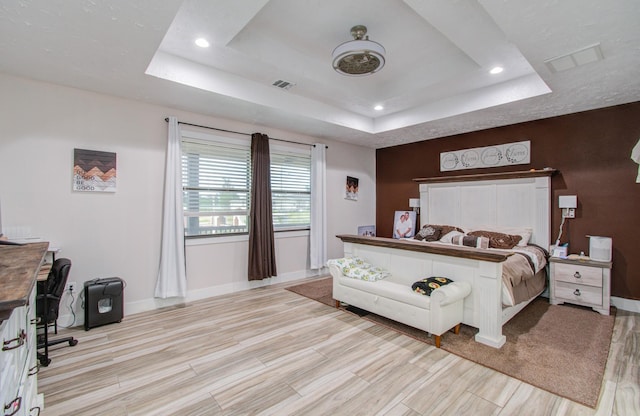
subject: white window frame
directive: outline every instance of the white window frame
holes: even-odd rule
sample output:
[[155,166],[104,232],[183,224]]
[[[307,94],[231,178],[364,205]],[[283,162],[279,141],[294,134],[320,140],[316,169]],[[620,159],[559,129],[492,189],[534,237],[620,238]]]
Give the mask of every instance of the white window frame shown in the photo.
[[[310,230],[311,196],[311,150],[309,145],[288,145],[277,143],[270,143],[270,151],[271,155],[275,154],[282,155],[303,156],[309,159],[309,185],[308,192],[297,192],[292,194],[299,194],[307,195],[309,202],[309,221],[307,224],[299,226],[289,226],[291,227],[282,226],[278,227],[274,221],[274,231],[277,232],[289,231]],[[272,179],[272,199],[274,194],[273,177]],[[288,192],[276,192],[280,194],[285,194]]]
[[[209,141],[213,144],[230,144],[234,146],[246,147],[250,153],[251,141],[243,138],[223,136],[217,133],[213,134],[187,130],[183,130],[181,140],[188,139],[194,139],[202,141]],[[189,245],[193,245],[206,244],[211,241],[220,242],[247,241],[248,237],[248,231],[233,233],[203,234],[184,236]],[[270,142],[270,152],[278,154],[305,155],[310,157],[310,145],[289,144],[291,145]],[[283,227],[276,227],[274,223],[274,231],[276,234],[276,238],[284,238],[292,236],[300,236],[304,235],[308,236],[310,223],[303,226]],[[248,184],[249,186],[247,198],[247,215],[248,217],[250,206],[250,196],[251,192],[250,173],[251,167],[249,164],[248,169],[249,180]],[[188,227],[187,220],[187,214],[185,211],[185,233]],[[309,204],[311,204],[310,186],[309,188]]]
[[[189,228],[189,218],[196,218],[210,216],[214,217],[238,215],[240,217],[246,216],[248,220],[250,191],[250,143],[245,140],[217,135],[191,131],[182,131],[181,141],[192,139],[204,142],[209,142],[213,145],[229,145],[247,152],[247,169],[246,210],[237,210],[226,212],[196,212],[191,213],[185,210],[184,212],[185,224],[185,233]],[[234,232],[232,229],[230,232],[211,234],[205,234],[185,235],[186,239],[203,238],[208,238],[222,236],[238,235],[247,234],[246,230]],[[238,226],[246,229],[247,225],[243,226]],[[242,194],[242,189],[237,191]],[[233,224],[227,226],[233,228]],[[183,193],[185,189],[183,185]]]

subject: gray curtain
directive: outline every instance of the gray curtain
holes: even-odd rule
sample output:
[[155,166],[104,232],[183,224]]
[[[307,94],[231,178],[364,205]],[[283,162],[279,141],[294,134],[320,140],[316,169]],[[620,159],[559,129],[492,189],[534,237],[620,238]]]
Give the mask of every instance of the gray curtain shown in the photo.
[[249,243],[248,280],[260,280],[277,275],[272,214],[272,202],[270,178],[270,164],[269,141],[268,136],[260,133],[252,133],[251,152],[252,178],[249,223]]

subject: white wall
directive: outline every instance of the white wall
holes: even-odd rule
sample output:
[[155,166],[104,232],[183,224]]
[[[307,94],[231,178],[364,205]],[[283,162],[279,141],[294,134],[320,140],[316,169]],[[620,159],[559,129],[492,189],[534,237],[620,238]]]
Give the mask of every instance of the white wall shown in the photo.
[[[69,280],[77,282],[81,288],[84,281],[117,275],[126,281],[125,314],[151,309],[168,303],[153,299],[158,264],[165,148],[167,131],[166,116],[175,115],[182,121],[246,132],[260,131],[274,137],[310,143],[321,142],[328,144],[327,158],[329,258],[342,256],[342,242],[334,236],[341,233],[355,233],[358,225],[375,224],[375,150],[222,119],[184,112],[173,109],[0,74],[0,198],[5,234],[25,234],[42,238],[62,248],[60,255],[71,259],[73,264]],[[265,282],[248,284],[247,279],[247,239],[200,241],[187,247],[188,300],[196,299],[275,282],[309,276],[308,235],[299,233],[278,234],[276,241],[278,277]],[[73,148],[117,152],[117,193],[72,192]],[[359,201],[344,200],[346,175],[359,177]],[[77,302],[77,324],[82,322],[82,313]]]

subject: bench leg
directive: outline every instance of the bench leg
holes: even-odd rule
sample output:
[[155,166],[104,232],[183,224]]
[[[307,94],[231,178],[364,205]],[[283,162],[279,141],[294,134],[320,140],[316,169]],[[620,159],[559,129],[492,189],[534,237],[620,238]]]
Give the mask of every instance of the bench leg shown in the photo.
[[[439,335],[434,335],[435,344],[436,348],[440,348],[441,344],[441,336]],[[451,329],[456,335],[459,334],[460,330],[461,324],[457,324],[454,328]]]

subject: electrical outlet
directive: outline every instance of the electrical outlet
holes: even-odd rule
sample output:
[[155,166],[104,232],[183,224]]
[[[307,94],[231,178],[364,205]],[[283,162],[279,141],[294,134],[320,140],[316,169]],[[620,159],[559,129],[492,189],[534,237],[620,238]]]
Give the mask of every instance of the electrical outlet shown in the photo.
[[71,282],[67,282],[65,291],[70,292],[76,292],[77,290],[77,282],[73,281]]
[[563,218],[575,218],[575,209],[573,208],[563,208],[562,210],[562,214]]

